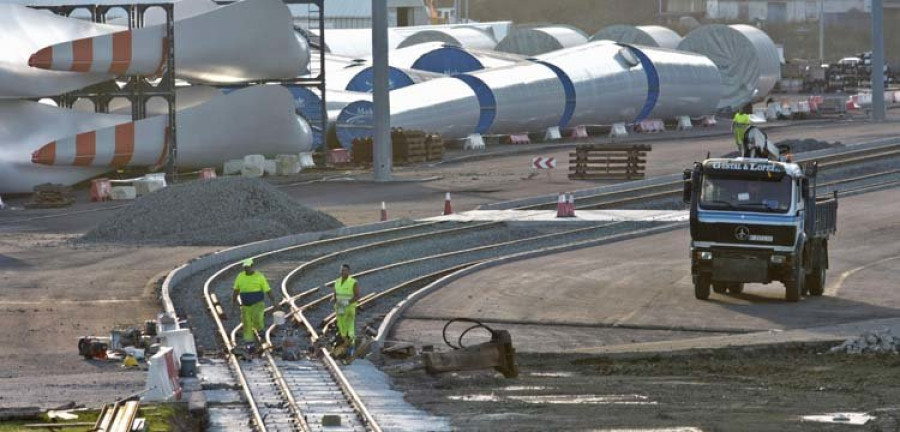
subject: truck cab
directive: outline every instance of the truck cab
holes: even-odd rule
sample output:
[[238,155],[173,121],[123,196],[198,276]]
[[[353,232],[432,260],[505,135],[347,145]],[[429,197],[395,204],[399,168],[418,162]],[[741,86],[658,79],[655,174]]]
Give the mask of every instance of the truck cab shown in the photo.
[[690,205],[691,269],[696,298],[705,300],[710,296],[710,288],[717,293],[742,293],[745,283],[768,283],[779,281],[785,285],[785,299],[797,302],[803,294],[821,295],[824,291],[825,273],[827,266],[827,237],[834,232],[836,197],[832,206],[826,200],[817,200],[815,194],[816,165],[803,166],[793,163],[766,159],[741,157],[709,159],[685,171],[684,201]]

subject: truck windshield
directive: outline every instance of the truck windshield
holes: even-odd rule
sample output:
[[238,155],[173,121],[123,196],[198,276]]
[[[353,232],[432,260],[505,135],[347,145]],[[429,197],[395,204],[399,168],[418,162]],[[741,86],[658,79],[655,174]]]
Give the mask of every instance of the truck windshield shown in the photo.
[[700,206],[705,209],[718,210],[755,211],[761,212],[786,213],[791,206],[792,192],[792,184],[791,177],[784,176],[779,180],[772,180],[764,178],[754,178],[727,176],[706,175],[703,179],[700,200]]

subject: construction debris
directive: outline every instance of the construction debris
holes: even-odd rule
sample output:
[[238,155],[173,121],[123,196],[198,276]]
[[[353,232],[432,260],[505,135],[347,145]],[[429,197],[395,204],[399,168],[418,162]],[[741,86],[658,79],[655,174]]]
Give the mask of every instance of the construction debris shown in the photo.
[[897,337],[893,336],[890,328],[883,331],[869,331],[862,334],[860,336],[848,339],[841,344],[830,349],[829,353],[866,354],[898,354],[898,346],[900,342]]
[[25,207],[31,209],[67,207],[75,202],[71,188],[63,185],[46,183],[34,187],[33,201],[25,204]]
[[95,243],[116,243],[170,245],[234,245],[299,233],[329,230],[343,226],[338,220],[324,213],[311,209],[296,202],[283,192],[261,180],[240,178],[222,178],[215,181],[197,181],[171,186],[152,194],[142,197],[83,236],[80,241]]

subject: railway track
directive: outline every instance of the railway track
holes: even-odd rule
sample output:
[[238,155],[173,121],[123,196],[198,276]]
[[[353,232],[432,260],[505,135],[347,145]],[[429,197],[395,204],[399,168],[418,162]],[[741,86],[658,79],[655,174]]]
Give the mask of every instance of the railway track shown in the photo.
[[[401,299],[443,277],[487,261],[548,247],[563,247],[606,236],[640,231],[661,224],[648,222],[612,222],[577,228],[566,227],[537,229],[513,228],[499,222],[471,223],[425,222],[379,231],[327,239],[262,253],[254,257],[258,267],[269,279],[278,281],[278,304],[267,308],[267,312],[284,311],[291,323],[277,326],[268,314],[266,331],[258,336],[265,350],[258,360],[244,362],[229,353],[228,360],[247,402],[254,428],[259,431],[305,431],[326,430],[326,419],[339,419],[340,427],[327,430],[381,431],[383,419],[390,419],[391,412],[372,412],[320,340],[333,330],[335,318],[331,306],[333,280],[341,263],[350,262],[363,290],[357,316],[358,332],[363,335],[365,327],[376,328],[384,317]],[[224,348],[230,353],[236,345],[240,327],[235,320],[228,321],[220,298],[227,298],[234,277],[241,263],[235,262],[219,270],[204,282],[204,295]],[[671,198],[682,193],[679,181],[580,198],[579,208],[617,207]],[[860,191],[899,184],[900,169],[847,177],[819,184],[820,188]],[[821,170],[851,166],[900,155],[900,144],[818,158]],[[299,360],[287,361],[277,357],[277,349],[286,339],[300,334],[299,351],[308,354]],[[538,205],[521,208],[542,208]]]
[[[682,180],[677,180],[659,184],[643,186],[577,197],[576,208],[581,210],[619,208],[649,203],[655,201],[676,199],[682,195]],[[855,150],[814,158],[798,158],[798,162],[818,162],[820,172],[826,173],[836,169],[869,163],[890,158],[900,157],[900,144],[890,144],[877,147]],[[555,210],[557,205],[555,200],[551,202],[514,207],[515,210]],[[874,174],[885,176],[895,174],[889,171]]]

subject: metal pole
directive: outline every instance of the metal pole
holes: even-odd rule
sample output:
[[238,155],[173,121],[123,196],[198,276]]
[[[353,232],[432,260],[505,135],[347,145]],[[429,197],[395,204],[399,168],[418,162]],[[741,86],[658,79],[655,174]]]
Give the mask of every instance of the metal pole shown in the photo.
[[872,0],[871,4],[872,10],[872,50],[871,65],[872,69],[871,74],[872,102],[872,120],[878,122],[885,120],[884,81],[884,62],[883,17],[883,0]]
[[461,13],[460,8],[461,0],[454,0],[454,23],[458,23],[461,22]]
[[470,11],[469,7],[470,5],[469,0],[465,0],[465,23],[469,23],[470,21]]
[[825,27],[825,23],[824,0],[820,0],[819,3],[819,55],[820,65],[824,63],[825,60],[824,55],[824,47]]
[[387,0],[372,0],[372,17],[373,21],[372,30],[372,52],[374,76],[373,106],[374,140],[373,162],[375,181],[391,181],[392,159],[392,150],[390,136],[390,103],[388,87],[388,35],[387,31],[388,23]]

